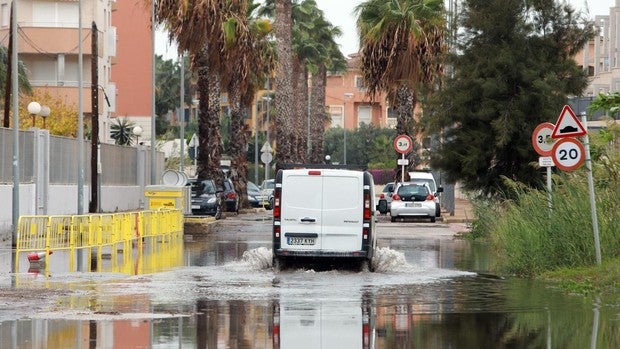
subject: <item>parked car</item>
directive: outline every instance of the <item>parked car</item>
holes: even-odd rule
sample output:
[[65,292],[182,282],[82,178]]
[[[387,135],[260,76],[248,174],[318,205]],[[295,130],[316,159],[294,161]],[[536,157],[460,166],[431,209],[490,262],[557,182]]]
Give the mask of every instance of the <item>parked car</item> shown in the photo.
[[390,210],[391,220],[393,222],[400,218],[407,217],[419,217],[430,218],[430,222],[436,222],[436,208],[435,197],[427,184],[412,182],[403,182],[397,184]]
[[248,180],[247,185],[247,193],[248,201],[251,207],[260,207],[262,206],[261,191],[259,187],[254,183]]
[[231,212],[238,213],[239,209],[239,196],[236,191],[233,184],[232,180],[227,177],[224,181],[223,194],[225,207],[227,212]]
[[390,205],[392,201],[392,197],[395,185],[395,182],[391,182],[386,184],[383,188],[382,193],[380,194],[377,206],[377,210],[382,214],[385,214],[390,211]]
[[223,203],[222,196],[222,191],[218,189],[213,180],[209,179],[204,179],[199,181],[194,178],[187,183],[191,186],[191,206],[192,214],[197,215],[210,215],[215,217],[215,219],[220,219],[222,216]]
[[432,173],[423,171],[413,171],[409,172],[410,182],[419,182],[427,184],[435,198],[434,200],[436,204],[435,208],[436,212],[435,217],[441,217],[441,212],[439,196],[443,191],[442,187],[438,187]]
[[275,183],[274,179],[269,179],[263,181],[260,187],[261,191],[261,194],[260,199],[265,207],[265,208],[269,210],[273,208],[274,203],[273,202]]

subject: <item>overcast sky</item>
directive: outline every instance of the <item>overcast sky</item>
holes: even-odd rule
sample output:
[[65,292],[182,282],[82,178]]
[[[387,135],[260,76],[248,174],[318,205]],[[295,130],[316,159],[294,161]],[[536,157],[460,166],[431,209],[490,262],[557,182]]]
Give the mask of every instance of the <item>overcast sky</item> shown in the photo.
[[[334,25],[339,27],[343,31],[343,36],[335,40],[339,43],[341,50],[345,56],[356,52],[359,44],[355,24],[355,18],[353,14],[353,10],[355,6],[363,2],[363,0],[315,0],[319,8],[323,10],[327,19]],[[620,2],[620,0],[568,0],[568,2],[578,9],[583,10],[587,4],[591,18],[597,15],[609,15],[609,8],[613,6],[616,1]],[[156,48],[158,54],[163,54],[166,59],[176,58],[176,48],[167,47],[167,36],[164,34],[159,34],[157,39]]]

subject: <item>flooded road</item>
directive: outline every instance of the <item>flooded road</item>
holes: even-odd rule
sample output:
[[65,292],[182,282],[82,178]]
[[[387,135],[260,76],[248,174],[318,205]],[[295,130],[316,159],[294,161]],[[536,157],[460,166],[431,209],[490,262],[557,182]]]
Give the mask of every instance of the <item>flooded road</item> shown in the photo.
[[64,256],[50,255],[49,275],[29,271],[29,265],[21,265],[19,275],[14,279],[3,269],[0,275],[0,285],[5,292],[0,299],[0,348],[372,348],[620,348],[620,305],[618,298],[593,300],[563,294],[535,281],[492,276],[486,273],[489,260],[487,248],[453,237],[458,228],[439,223],[379,223],[376,272],[296,266],[275,274],[271,265],[270,217],[263,214],[244,214],[222,220],[207,234],[186,235],[177,241],[146,243],[140,255],[117,257],[118,261],[105,260],[107,273],[67,273],[56,259]]

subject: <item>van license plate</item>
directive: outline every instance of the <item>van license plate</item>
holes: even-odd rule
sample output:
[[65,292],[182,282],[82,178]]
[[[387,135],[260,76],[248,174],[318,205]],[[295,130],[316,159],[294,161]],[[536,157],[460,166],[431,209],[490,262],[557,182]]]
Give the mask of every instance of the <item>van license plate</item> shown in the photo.
[[290,245],[314,245],[315,243],[315,238],[301,237],[287,237],[287,244]]

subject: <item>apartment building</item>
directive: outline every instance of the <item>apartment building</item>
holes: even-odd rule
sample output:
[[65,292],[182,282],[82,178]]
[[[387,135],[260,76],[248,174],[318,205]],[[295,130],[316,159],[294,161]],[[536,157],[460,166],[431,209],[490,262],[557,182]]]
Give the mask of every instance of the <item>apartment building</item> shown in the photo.
[[115,110],[115,87],[111,79],[112,58],[116,55],[115,29],[111,22],[111,13],[116,1],[104,0],[81,1],[82,30],[78,29],[80,2],[76,0],[71,1],[25,0],[18,1],[0,0],[0,44],[7,47],[9,41],[12,3],[17,5],[18,36],[15,41],[19,57],[27,69],[29,80],[33,88],[45,90],[68,105],[73,105],[78,109],[79,41],[82,40],[82,94],[84,121],[89,124],[91,113],[91,62],[93,58],[92,49],[92,24],[96,22],[97,30],[98,89],[100,140],[104,142],[109,141],[109,117]]
[[[578,96],[572,99],[571,103],[575,112],[579,114],[586,111],[587,106],[600,94],[620,91],[620,0],[615,0],[615,7],[611,7],[609,15],[598,15],[594,17],[594,24],[597,34],[594,39],[589,42],[580,53],[575,56],[575,60],[588,74],[590,78],[589,84],[582,96]],[[601,120],[603,113],[598,113],[593,116],[593,120],[588,124],[592,127],[603,127],[605,122]],[[618,114],[616,114],[614,119],[619,120]]]
[[372,124],[379,127],[394,127],[396,124],[396,117],[390,117],[389,109],[386,101],[385,94],[378,94],[373,100],[368,96],[359,67],[360,58],[358,54],[352,54],[347,60],[347,71],[340,74],[334,74],[328,75],[326,83],[326,108],[328,113],[331,118],[331,127],[343,127],[347,129],[356,129],[361,123]]

